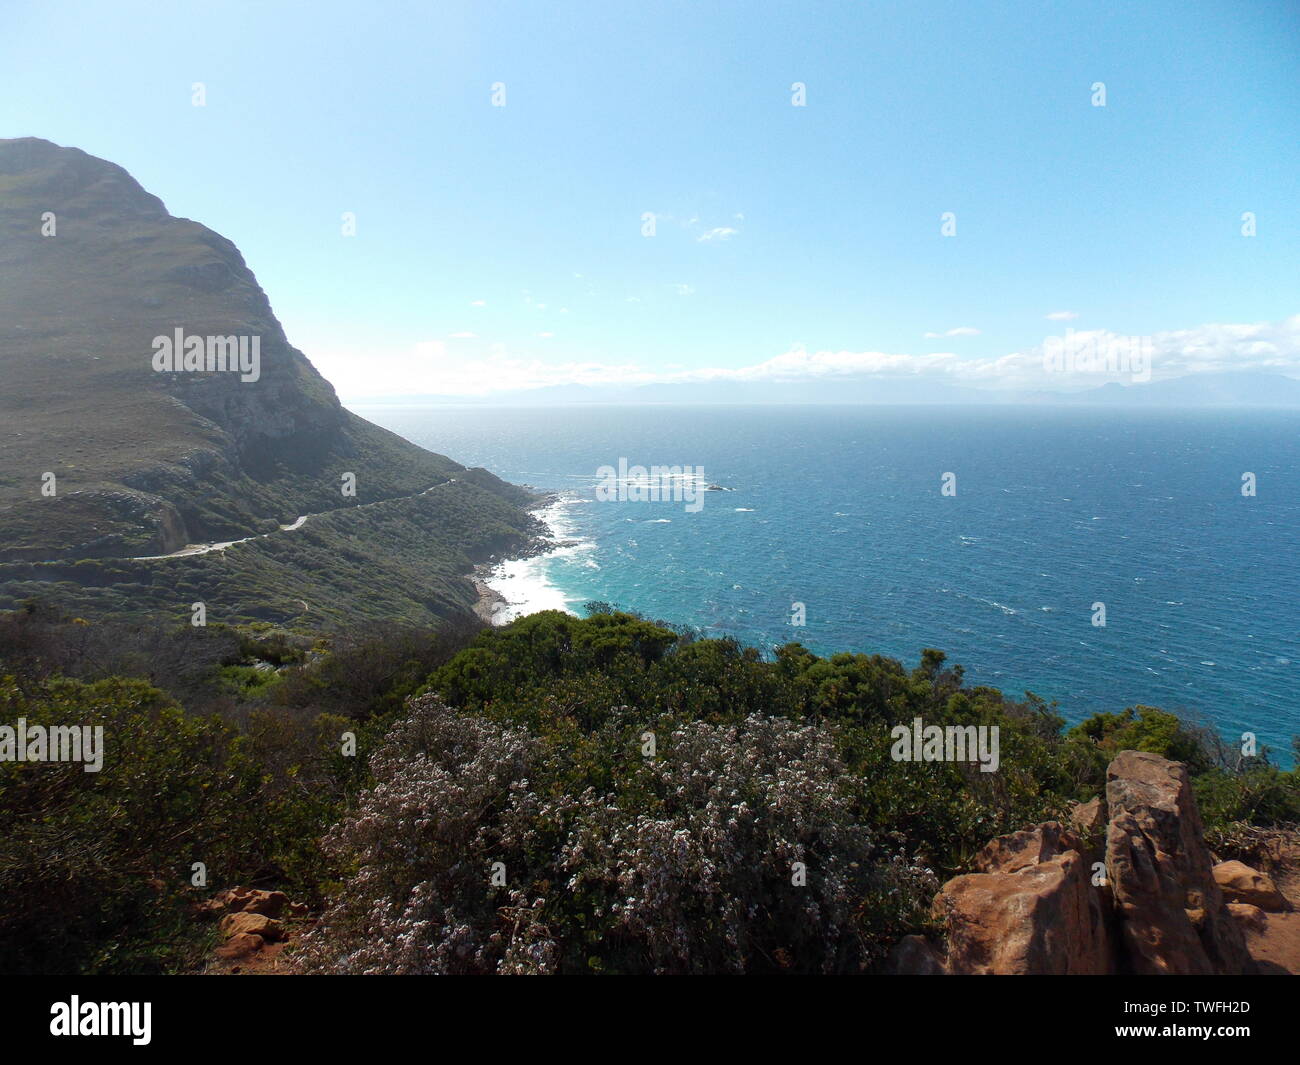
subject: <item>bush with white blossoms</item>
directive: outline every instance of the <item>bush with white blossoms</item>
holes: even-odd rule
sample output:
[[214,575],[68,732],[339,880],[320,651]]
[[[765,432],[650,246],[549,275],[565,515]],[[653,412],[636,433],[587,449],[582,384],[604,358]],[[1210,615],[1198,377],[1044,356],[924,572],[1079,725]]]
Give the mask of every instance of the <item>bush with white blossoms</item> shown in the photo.
[[429,696],[411,702],[409,716],[398,724],[370,761],[375,786],[363,794],[355,811],[331,831],[324,844],[328,853],[355,870],[316,928],[304,938],[301,950],[304,966],[310,970],[344,973],[480,973],[552,970],[556,947],[536,921],[538,902],[514,887],[492,884],[492,863],[504,861],[507,885],[518,883],[529,846],[536,846],[543,828],[543,814],[527,778],[540,746],[524,732],[453,711]]
[[836,753],[833,727],[752,715],[733,725],[689,723],[674,731],[645,766],[639,785],[584,809],[560,857],[570,891],[587,902],[611,941],[623,943],[622,965],[653,972],[854,971],[870,961],[881,945],[871,939],[919,913],[936,887],[932,875],[878,853],[868,829],[854,817],[858,785]]
[[[602,729],[601,787],[574,788],[571,754],[521,729],[449,709],[430,695],[411,701],[408,715],[371,760],[375,785],[326,841],[332,855],[352,868],[338,896],[300,949],[306,966],[317,971],[359,973],[698,972],[859,971],[879,955],[890,940],[917,923],[937,885],[933,873],[878,850],[856,815],[860,783],[836,755],[835,726],[753,715],[731,724],[684,723],[661,735],[656,756],[642,758],[634,729]],[[506,882],[494,885],[491,871],[497,862]]]

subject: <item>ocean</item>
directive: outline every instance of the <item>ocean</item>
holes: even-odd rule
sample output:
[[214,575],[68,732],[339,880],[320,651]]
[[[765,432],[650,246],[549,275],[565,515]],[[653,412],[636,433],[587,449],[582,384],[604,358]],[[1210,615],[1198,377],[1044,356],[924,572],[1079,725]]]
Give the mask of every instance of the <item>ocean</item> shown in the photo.
[[[1291,737],[1300,731],[1295,671],[1300,648],[1300,413],[1277,410],[1113,410],[1034,407],[724,407],[405,408],[358,406],[357,412],[423,446],[559,495],[543,516],[566,546],[550,555],[500,566],[490,582],[518,613],[604,601],[765,648],[797,640],[816,652],[884,653],[914,666],[923,647],[938,648],[965,667],[967,681],[1054,700],[1068,722],[1134,705],[1158,706],[1212,725],[1231,742],[1251,731],[1289,766]],[[681,501],[597,501],[598,468],[627,464],[703,467],[702,478],[728,490],[704,492],[698,510]],[[1254,474],[1255,495],[1242,494],[1245,474]]]

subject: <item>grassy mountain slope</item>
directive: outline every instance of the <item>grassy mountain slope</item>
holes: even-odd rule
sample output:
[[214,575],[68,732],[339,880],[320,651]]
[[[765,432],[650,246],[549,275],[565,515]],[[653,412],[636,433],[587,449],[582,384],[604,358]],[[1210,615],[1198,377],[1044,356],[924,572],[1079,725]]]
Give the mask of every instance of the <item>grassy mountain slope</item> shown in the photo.
[[[419,582],[464,572],[474,559],[524,546],[536,532],[525,491],[421,448],[342,409],[332,387],[288,341],[259,285],[234,244],[196,222],[173,217],[120,166],[35,138],[0,142],[0,436],[0,602],[11,602],[56,580],[74,606],[147,609],[197,590],[246,617],[271,611],[269,600],[307,591],[343,606],[364,601],[360,588],[340,580],[331,567],[361,538],[374,566],[371,586],[391,583],[392,607],[424,621],[471,596],[463,580],[426,597]],[[158,373],[152,366],[154,336],[187,335],[260,336],[261,376],[251,383],[230,372]],[[244,544],[226,553],[149,563],[122,560],[174,551],[188,543],[237,539],[271,531],[303,514],[338,511],[302,530]],[[449,481],[446,498],[404,498]],[[355,498],[340,492],[345,473],[356,474]],[[56,495],[41,494],[47,473],[55,476]],[[349,509],[385,500],[384,511]]]

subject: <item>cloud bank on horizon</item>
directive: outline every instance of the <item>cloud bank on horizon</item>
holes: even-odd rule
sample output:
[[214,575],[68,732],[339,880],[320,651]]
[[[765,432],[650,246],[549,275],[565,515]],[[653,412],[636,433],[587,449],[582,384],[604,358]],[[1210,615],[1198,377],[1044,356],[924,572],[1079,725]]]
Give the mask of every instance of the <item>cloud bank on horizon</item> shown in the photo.
[[[1082,361],[1063,367],[1050,356],[1062,346],[1100,352],[1142,349],[1149,360],[1149,379],[1155,381],[1213,372],[1267,372],[1300,378],[1300,313],[1276,322],[1208,324],[1136,338],[1102,329],[1077,330],[1070,327],[1032,347],[993,358],[970,357],[956,352],[925,353],[810,350],[798,344],[775,356],[748,365],[659,370],[630,361],[602,361],[520,356],[498,342],[471,356],[445,341],[426,341],[407,346],[376,347],[363,351],[307,347],[306,352],[346,398],[422,395],[480,397],[566,385],[601,386],[743,382],[786,383],[865,378],[907,378],[985,390],[1075,392],[1115,381],[1128,383],[1135,379],[1131,369],[1088,368]],[[979,333],[971,326],[926,336],[960,337]],[[1062,322],[1070,312],[1055,312],[1049,318]]]

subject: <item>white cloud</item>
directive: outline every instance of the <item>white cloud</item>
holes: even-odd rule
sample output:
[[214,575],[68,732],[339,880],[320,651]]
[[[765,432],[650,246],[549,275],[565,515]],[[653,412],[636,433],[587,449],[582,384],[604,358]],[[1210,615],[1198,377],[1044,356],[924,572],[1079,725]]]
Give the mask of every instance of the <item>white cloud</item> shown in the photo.
[[469,305],[472,307],[483,307],[487,305],[487,301],[482,299],[471,301]]
[[[1096,373],[1047,373],[1044,368],[1045,342],[997,357],[977,358],[949,352],[923,354],[873,351],[806,351],[801,345],[750,366],[683,369],[668,363],[657,369],[630,363],[543,359],[509,352],[504,345],[494,343],[485,355],[466,359],[459,349],[454,355],[441,340],[406,346],[333,348],[327,344],[302,346],[314,363],[346,396],[418,394],[477,395],[566,384],[636,384],[726,380],[789,382],[860,376],[913,377],[975,387],[1014,390],[1068,390],[1098,386],[1114,378]],[[1152,380],[1213,371],[1269,371],[1300,377],[1300,314],[1278,322],[1249,324],[1211,324],[1139,338],[1150,352]],[[1073,342],[1094,341],[1100,348],[1129,338],[1104,330],[1066,331]]]
[[[891,376],[920,375],[954,384],[1002,389],[1066,391],[1097,386],[1109,380],[1130,381],[1130,374],[1071,373],[1049,372],[1043,367],[1049,337],[1027,349],[992,358],[968,358],[950,352],[925,355],[870,352],[806,352],[798,348],[757,365],[736,370],[696,371],[716,378],[744,380],[791,380],[877,374]],[[1150,356],[1151,379],[1156,380],[1206,372],[1261,371],[1300,376],[1300,314],[1278,322],[1249,324],[1211,324],[1135,338],[1105,330],[1069,331],[1064,339],[1080,345],[1092,343],[1099,352],[1110,351],[1113,345],[1125,350],[1133,340]]]
[[724,241],[729,239],[740,231],[736,228],[730,227],[715,227],[705,232],[697,238],[697,242],[705,242]]
[[450,338],[459,339],[477,338],[479,334],[469,331],[460,331],[449,334]]
[[980,330],[973,327],[957,327],[941,333],[937,332],[927,332],[923,334],[923,339],[935,339],[951,337],[970,336],[980,335]]
[[680,296],[689,296],[694,294],[696,290],[691,285],[683,283],[673,283],[668,286]]
[[1065,310],[1061,311],[1053,311],[1044,316],[1047,320],[1058,321],[1070,321],[1078,318],[1078,314],[1072,311]]

